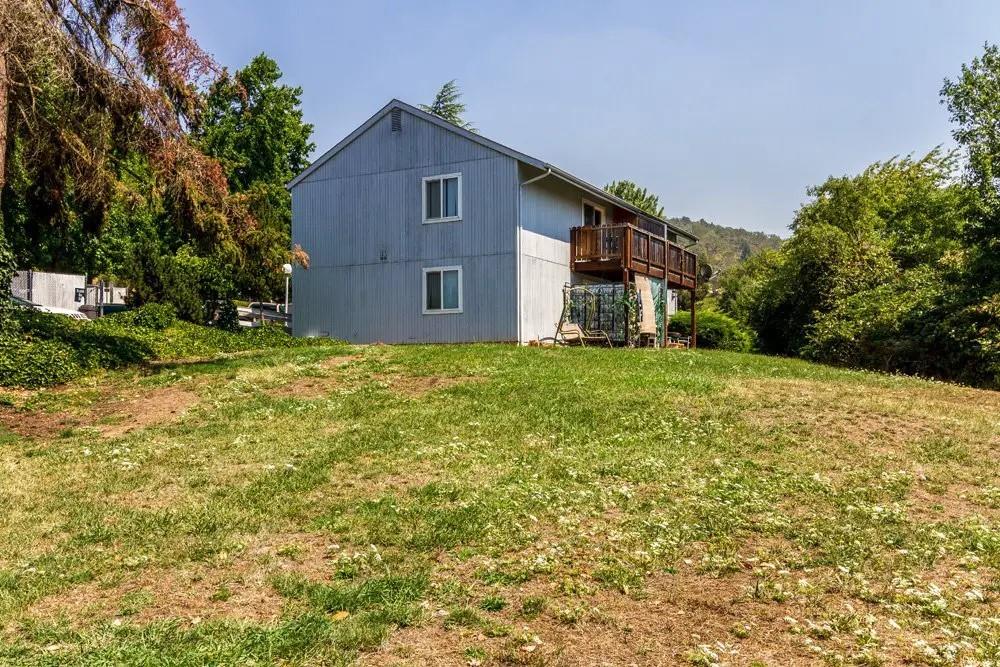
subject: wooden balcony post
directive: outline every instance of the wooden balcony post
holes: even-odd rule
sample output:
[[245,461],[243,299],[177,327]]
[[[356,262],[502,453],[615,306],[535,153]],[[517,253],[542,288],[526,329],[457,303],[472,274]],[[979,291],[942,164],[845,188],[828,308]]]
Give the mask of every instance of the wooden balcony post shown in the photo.
[[[578,233],[576,229],[570,229],[570,244],[569,248],[570,260],[570,266],[572,272],[575,268],[577,237]],[[518,232],[520,235],[520,230]]]
[[696,313],[695,300],[696,292],[695,288],[690,290],[691,308],[690,344],[691,349],[697,348],[697,330]]
[[663,323],[662,334],[662,340],[661,347],[666,348],[668,341],[669,311],[669,296],[668,281],[665,276],[661,286],[661,302]]
[[625,268],[626,284],[627,284],[628,269],[631,265],[632,255],[632,251],[633,235],[631,227],[625,226],[627,227],[622,228],[622,252],[621,252],[623,264]]
[[631,312],[630,303],[629,284],[630,272],[627,264],[623,270],[623,283],[624,313],[625,323],[624,321],[625,341],[625,346],[628,347],[630,343],[630,321]]

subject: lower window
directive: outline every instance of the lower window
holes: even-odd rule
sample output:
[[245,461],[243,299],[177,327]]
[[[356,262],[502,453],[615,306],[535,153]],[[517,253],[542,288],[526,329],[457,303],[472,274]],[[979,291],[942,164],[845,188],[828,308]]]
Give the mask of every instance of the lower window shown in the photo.
[[458,313],[462,312],[462,266],[450,266],[448,267],[435,267],[423,269],[424,278],[423,285],[423,314]]

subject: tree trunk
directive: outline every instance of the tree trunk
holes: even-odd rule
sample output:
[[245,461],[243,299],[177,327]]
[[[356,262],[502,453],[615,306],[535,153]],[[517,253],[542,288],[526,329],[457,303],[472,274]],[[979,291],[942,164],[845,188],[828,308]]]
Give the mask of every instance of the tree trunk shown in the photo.
[[6,182],[6,162],[8,143],[8,127],[9,107],[8,95],[9,87],[6,56],[6,44],[0,40],[0,198]]

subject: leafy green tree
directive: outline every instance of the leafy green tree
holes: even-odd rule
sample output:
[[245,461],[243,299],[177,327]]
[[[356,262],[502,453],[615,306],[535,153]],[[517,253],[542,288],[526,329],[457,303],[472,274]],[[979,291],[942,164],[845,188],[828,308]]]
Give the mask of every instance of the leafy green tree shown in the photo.
[[206,97],[205,110],[194,127],[193,135],[204,152],[218,160],[225,170],[231,191],[243,192],[260,183],[283,186],[308,165],[308,156],[315,146],[310,140],[314,126],[304,122],[301,107],[302,88],[279,83],[283,74],[275,61],[262,53],[232,76],[224,76],[212,84]]
[[971,64],[962,66],[961,76],[953,80],[946,79],[941,91],[942,101],[950,111],[952,120],[957,125],[951,134],[964,151],[967,161],[966,175],[970,186],[976,191],[975,209],[966,228],[967,242],[970,253],[968,287],[970,294],[984,301],[983,306],[996,312],[1000,319],[1000,238],[1000,48],[996,45],[986,44],[982,55],[973,59]]
[[[71,2],[0,2],[0,204],[9,242],[18,242],[14,232],[20,222],[34,227],[24,239],[47,248],[74,241],[74,228],[88,240],[100,233],[112,201],[121,194],[117,178],[123,160],[135,153],[143,155],[154,175],[158,189],[175,204],[175,223],[204,245],[225,245],[233,239],[226,215],[226,183],[219,165],[193,148],[186,135],[186,127],[200,112],[199,86],[215,74],[216,66],[191,38],[176,0],[150,0],[142,2],[108,2],[101,0],[75,0]],[[9,288],[10,259],[0,261],[0,301]],[[0,250],[0,258],[12,256],[5,250]]]
[[464,120],[463,116],[466,111],[466,105],[461,102],[462,94],[455,80],[453,79],[442,85],[433,102],[429,105],[420,104],[419,108],[435,115],[457,126],[472,132],[477,131],[471,123]]
[[769,286],[771,281],[780,269],[785,258],[784,254],[775,249],[764,249],[748,257],[746,261],[735,265],[724,271],[719,278],[719,309],[742,322],[754,325],[756,329],[763,318],[759,313],[763,313],[768,306],[763,303],[765,291]]
[[242,237],[243,247],[239,263],[233,267],[234,287],[238,292],[255,299],[275,297],[283,289],[284,277],[280,270],[281,265],[290,260],[291,198],[284,185],[308,165],[308,155],[316,147],[310,140],[314,126],[304,122],[301,107],[302,88],[279,83],[283,75],[276,62],[264,54],[260,54],[232,76],[223,76],[211,86],[206,98],[206,110],[193,129],[195,140],[205,153],[219,160],[225,170],[233,196],[233,205],[244,211],[243,217],[254,222]]
[[821,185],[808,189],[813,201],[801,208],[792,225],[793,232],[812,226],[825,224],[839,228],[858,248],[880,242],[888,249],[894,261],[903,269],[922,264],[935,262],[948,252],[957,251],[962,247],[963,230],[968,216],[970,200],[968,190],[957,185],[955,177],[956,161],[953,153],[944,152],[938,148],[919,159],[908,157],[874,163],[858,176],[831,177]]
[[840,304],[902,279],[903,272],[921,266],[945,273],[960,254],[967,190],[953,180],[954,158],[936,149],[921,159],[903,158],[874,164],[857,176],[833,177],[808,191],[812,199],[799,210],[792,226],[793,235],[777,252],[758,255],[723,277],[720,305],[726,312],[750,324],[757,332],[759,344],[765,351],[798,355],[806,350],[818,322],[840,308]]
[[660,204],[658,196],[649,192],[632,181],[625,180],[611,182],[604,186],[605,191],[626,201],[643,211],[651,215],[662,218],[664,214],[664,209]]

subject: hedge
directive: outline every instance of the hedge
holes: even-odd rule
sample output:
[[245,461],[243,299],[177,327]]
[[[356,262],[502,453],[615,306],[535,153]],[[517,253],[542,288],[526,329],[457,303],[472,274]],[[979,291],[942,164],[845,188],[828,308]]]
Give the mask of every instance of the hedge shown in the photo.
[[[722,313],[715,311],[704,311],[697,314],[697,343],[698,347],[744,352],[752,351],[754,345],[754,335],[749,329],[736,320]],[[680,311],[671,316],[668,327],[669,333],[676,333],[682,336],[690,336],[691,324],[690,312]]]
[[13,314],[11,329],[0,336],[0,386],[34,388],[63,383],[96,369],[111,369],[146,363],[155,360],[167,360],[257,349],[325,344],[323,339],[292,338],[280,325],[232,331],[198,325],[178,320],[172,306],[157,304],[148,304],[136,309],[107,316],[91,322],[73,320],[63,316],[20,308]]

